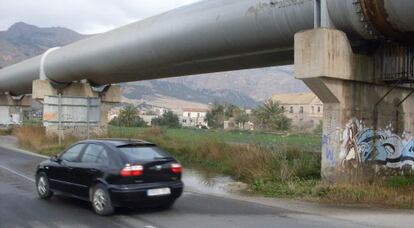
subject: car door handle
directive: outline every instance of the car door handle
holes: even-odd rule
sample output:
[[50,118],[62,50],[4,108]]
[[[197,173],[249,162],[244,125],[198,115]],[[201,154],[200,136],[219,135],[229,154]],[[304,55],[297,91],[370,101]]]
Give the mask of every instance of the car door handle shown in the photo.
[[99,171],[99,170],[91,168],[92,169],[88,169],[89,171],[90,172],[95,173]]

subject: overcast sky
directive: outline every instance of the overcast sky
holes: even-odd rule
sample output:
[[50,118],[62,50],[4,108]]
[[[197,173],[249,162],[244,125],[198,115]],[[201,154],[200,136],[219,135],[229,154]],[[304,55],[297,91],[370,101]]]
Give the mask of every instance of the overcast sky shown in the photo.
[[120,26],[158,14],[180,6],[195,2],[200,0],[0,0],[0,30],[6,30],[13,24],[17,22],[24,22],[41,27],[65,27],[86,34],[104,32]]

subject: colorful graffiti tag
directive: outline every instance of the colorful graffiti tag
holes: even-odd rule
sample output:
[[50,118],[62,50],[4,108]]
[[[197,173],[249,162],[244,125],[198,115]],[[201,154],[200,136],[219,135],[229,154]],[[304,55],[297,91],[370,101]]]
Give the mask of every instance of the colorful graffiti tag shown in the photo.
[[407,166],[409,166],[414,169],[414,140],[409,134],[403,134],[401,137],[393,133],[391,129],[389,128],[382,130],[375,130],[365,127],[361,121],[356,120],[352,120],[347,125],[342,135],[342,142],[340,158],[342,159],[342,165],[350,164],[356,167],[361,164],[370,164],[374,163],[392,168],[401,168]]

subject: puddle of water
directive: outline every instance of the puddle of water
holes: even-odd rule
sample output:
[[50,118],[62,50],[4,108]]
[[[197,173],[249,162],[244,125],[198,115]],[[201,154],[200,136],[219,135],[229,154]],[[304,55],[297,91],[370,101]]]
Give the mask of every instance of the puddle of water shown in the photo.
[[206,177],[206,176],[195,170],[186,169],[183,175],[182,179],[184,183],[186,188],[197,192],[224,195],[236,194],[240,192],[240,188],[235,186],[245,185],[241,183],[234,181],[231,177],[225,176]]

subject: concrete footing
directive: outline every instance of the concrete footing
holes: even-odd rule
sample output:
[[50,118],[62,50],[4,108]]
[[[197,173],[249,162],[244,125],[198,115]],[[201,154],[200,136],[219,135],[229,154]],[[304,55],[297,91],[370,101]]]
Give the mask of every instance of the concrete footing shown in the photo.
[[411,89],[401,86],[388,85],[383,82],[378,72],[373,56],[354,54],[345,33],[337,30],[325,29],[315,29],[295,34],[295,73],[297,78],[303,80],[309,87],[324,103],[324,121],[322,146],[322,176],[324,180],[331,182],[364,178],[371,175],[372,171],[382,174],[381,170],[414,169],[414,96]]
[[10,95],[6,94],[0,94],[0,125],[7,126],[7,125],[20,124],[23,120],[23,112],[24,108],[29,108],[31,105],[31,96],[27,95],[27,96],[14,97]]
[[93,134],[102,134],[106,133],[108,124],[108,112],[113,106],[121,101],[121,93],[120,86],[113,85],[100,89],[95,89],[88,83],[81,82],[77,83],[72,83],[66,86],[56,86],[47,80],[37,80],[33,82],[33,98],[43,104],[43,123],[46,128],[47,134],[56,134],[62,136],[66,136],[73,135],[86,138]]

